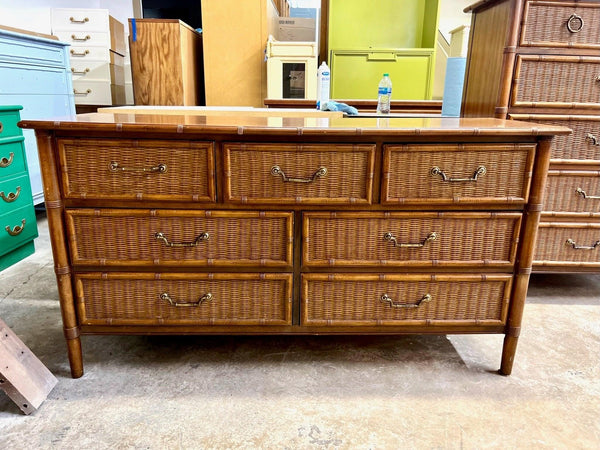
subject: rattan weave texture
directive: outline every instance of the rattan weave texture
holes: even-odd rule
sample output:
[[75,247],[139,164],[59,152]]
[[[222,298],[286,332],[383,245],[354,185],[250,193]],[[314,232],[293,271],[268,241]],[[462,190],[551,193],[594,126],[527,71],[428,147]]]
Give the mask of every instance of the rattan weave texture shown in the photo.
[[[62,169],[65,173],[64,184],[65,196],[69,198],[139,199],[214,201],[214,179],[213,144],[205,142],[177,141],[159,141],[94,139],[62,139],[59,143],[60,160]],[[164,163],[167,167],[166,172],[142,172],[141,169],[150,169]],[[111,171],[110,166],[113,161],[128,171]]]
[[[507,281],[466,282],[462,281],[443,282],[425,281],[418,282],[406,281],[357,281],[347,280],[331,281],[313,280],[309,278],[304,291],[305,296],[302,300],[302,307],[306,309],[307,323],[314,325],[340,322],[349,325],[353,322],[389,325],[393,325],[395,321],[420,320],[439,320],[462,321],[489,320],[504,321],[504,306],[507,301],[506,294]],[[426,294],[431,294],[432,300],[416,308],[407,309],[401,308],[393,308],[379,300],[383,294],[388,294],[396,303],[416,304]]]
[[[583,60],[577,57],[548,57],[544,58],[533,56],[518,56],[517,70],[514,77],[519,81],[515,82],[516,92],[512,99],[513,107],[522,104],[533,105],[541,103],[555,103],[559,107],[572,104],[592,104],[600,108],[600,91],[597,78],[600,73],[600,58],[587,57]],[[575,89],[571,80],[577,80],[577,85]]]
[[[148,279],[132,273],[128,279],[120,278],[103,278],[100,274],[76,275],[76,281],[81,322],[87,324],[173,324],[270,325],[278,325],[291,324],[291,274],[266,275],[264,279],[260,279],[258,274],[249,279],[237,279],[234,273],[227,279],[200,279],[191,275],[184,280]],[[197,306],[187,307],[175,307],[159,297],[164,293],[168,293],[173,300],[179,302],[195,302],[206,293],[212,293],[212,299]]]
[[[516,146],[472,145],[456,146],[450,145],[446,146],[408,145],[394,146],[385,146],[389,157],[389,165],[383,168],[384,176],[384,184],[382,190],[382,199],[393,202],[420,201],[424,203],[440,201],[453,202],[462,200],[484,198],[492,198],[505,202],[507,198],[526,199],[528,195],[531,167],[531,157],[535,146],[522,145]],[[454,182],[444,181],[440,175],[431,174],[432,168],[438,167],[450,178],[471,178],[479,166],[486,167],[486,173],[478,176],[477,181]]]
[[[74,264],[100,264],[112,265],[135,264],[176,264],[213,265],[244,262],[259,265],[277,264],[282,265],[292,265],[292,213],[258,212],[196,211],[102,210],[67,210],[67,221],[72,239],[71,252]],[[209,239],[200,241],[195,247],[170,247],[154,236],[161,231],[170,243],[190,243],[203,233],[209,233]]]
[[[225,188],[225,198],[241,201],[292,203],[315,202],[321,201],[341,203],[371,202],[375,145],[345,145],[325,144],[303,145],[277,144],[225,144],[225,174],[227,181]],[[327,168],[327,174],[308,183],[284,182],[281,176],[271,175],[272,166],[279,166],[287,177],[308,179],[321,167]]]
[[[565,173],[560,171],[550,171],[547,181],[544,202],[544,212],[550,212],[595,213],[600,217],[600,198],[592,198],[595,197],[600,197],[600,171],[570,171]],[[586,194],[587,198],[577,193],[577,188],[581,188]]]
[[[547,46],[551,44],[558,47],[600,47],[600,10],[596,7],[586,7],[573,2],[566,1],[563,3],[553,4],[531,1],[526,3],[523,28],[521,39],[521,45]],[[583,26],[581,31],[573,33],[568,30],[567,21],[572,14],[576,14],[583,19]],[[573,27],[578,28],[579,23],[573,23]]]
[[[314,213],[306,213],[303,219],[308,222],[308,232],[304,239],[305,264],[332,266],[340,265],[379,266],[421,264],[432,265],[456,263],[477,266],[493,264],[513,265],[520,224],[520,214],[501,213],[495,214],[479,214],[473,213],[447,214],[447,217],[436,218],[426,213],[369,213],[368,216],[352,213],[338,213],[334,215]],[[437,235],[435,240],[426,242],[423,247],[413,248],[399,248],[383,237],[389,231],[396,239],[398,244],[407,244],[422,243],[434,231]]]

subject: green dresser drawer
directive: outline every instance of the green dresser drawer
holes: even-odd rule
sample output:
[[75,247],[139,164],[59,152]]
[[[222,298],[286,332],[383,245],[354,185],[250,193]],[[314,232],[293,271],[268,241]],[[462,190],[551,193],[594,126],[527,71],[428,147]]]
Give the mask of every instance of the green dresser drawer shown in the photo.
[[389,74],[393,84],[392,99],[419,100],[426,100],[431,99],[432,91],[432,70],[434,62],[434,49],[404,50],[331,50],[331,99],[377,99],[378,85],[384,72]]
[[24,174],[13,178],[0,178],[0,216],[12,211],[28,205],[32,205],[33,202],[30,183],[27,174]]
[[22,136],[22,130],[16,125],[20,119],[19,110],[22,109],[20,106],[4,106],[0,105],[0,138],[13,137],[18,136]]
[[3,255],[23,245],[37,237],[38,234],[35,211],[33,205],[31,204],[26,206],[16,209],[0,216],[0,251]]
[[24,137],[14,137],[10,138],[0,139],[0,180],[1,180],[14,176],[23,172],[26,172],[27,168],[23,145]]

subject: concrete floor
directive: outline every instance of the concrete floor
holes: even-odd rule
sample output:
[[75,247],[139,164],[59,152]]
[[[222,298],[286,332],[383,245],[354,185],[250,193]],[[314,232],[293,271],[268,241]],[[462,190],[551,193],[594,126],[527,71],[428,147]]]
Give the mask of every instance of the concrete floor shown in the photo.
[[600,449],[600,275],[533,275],[513,372],[508,378],[496,374],[500,361],[502,335],[385,337],[179,337],[83,336],[85,376],[76,380],[70,378],[45,218],[41,218],[36,254],[0,273],[0,316],[58,378],[59,382],[37,413],[27,417],[0,391],[0,449],[62,448],[159,449],[394,449],[398,448],[473,449],[485,448]]

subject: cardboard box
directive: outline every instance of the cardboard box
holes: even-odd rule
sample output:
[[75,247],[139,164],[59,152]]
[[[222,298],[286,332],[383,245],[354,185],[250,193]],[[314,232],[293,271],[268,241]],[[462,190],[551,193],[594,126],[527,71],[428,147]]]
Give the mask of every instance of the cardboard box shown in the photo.
[[282,41],[315,41],[316,37],[316,23],[315,19],[307,18],[284,17],[278,19],[277,40]]

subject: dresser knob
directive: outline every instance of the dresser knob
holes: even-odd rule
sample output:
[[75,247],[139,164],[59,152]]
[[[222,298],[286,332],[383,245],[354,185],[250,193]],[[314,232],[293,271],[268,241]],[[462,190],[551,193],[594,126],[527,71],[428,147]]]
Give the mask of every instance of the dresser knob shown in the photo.
[[394,302],[392,298],[386,293],[381,296],[380,301],[387,304],[392,308],[399,308],[412,309],[420,307],[423,304],[431,301],[432,297],[429,293],[425,294],[417,303],[413,304],[406,304]]
[[583,20],[580,16],[576,14],[572,14],[567,21],[567,28],[569,32],[573,33],[577,33],[581,31],[584,25],[584,21]]

